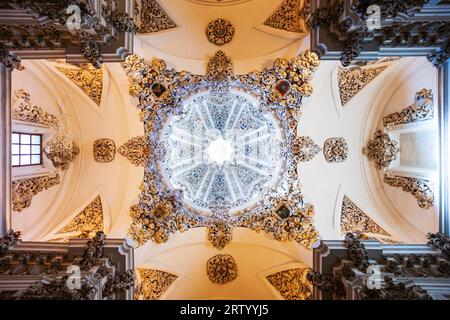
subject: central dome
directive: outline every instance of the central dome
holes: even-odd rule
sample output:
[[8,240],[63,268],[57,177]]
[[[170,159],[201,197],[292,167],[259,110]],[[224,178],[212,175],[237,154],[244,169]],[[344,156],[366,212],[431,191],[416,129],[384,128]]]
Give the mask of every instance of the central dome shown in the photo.
[[205,92],[197,94],[184,102],[182,114],[170,118],[163,130],[160,141],[164,142],[166,152],[162,164],[164,174],[173,189],[180,189],[184,191],[184,199],[191,207],[205,213],[217,207],[228,207],[232,213],[236,213],[249,207],[260,200],[265,191],[273,187],[277,183],[282,163],[280,155],[282,138],[279,127],[272,113],[260,111],[258,101],[251,96],[238,91],[232,91],[226,94],[216,95]]

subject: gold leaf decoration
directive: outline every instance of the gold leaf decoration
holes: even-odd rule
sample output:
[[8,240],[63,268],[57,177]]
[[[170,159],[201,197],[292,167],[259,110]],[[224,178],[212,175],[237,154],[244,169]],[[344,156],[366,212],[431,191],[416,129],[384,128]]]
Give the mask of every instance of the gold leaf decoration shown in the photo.
[[88,232],[103,231],[104,227],[102,202],[101,201],[100,196],[97,196],[89,205],[67,224],[64,228],[57,232],[59,234],[78,231],[83,233]]
[[307,300],[311,298],[312,292],[312,287],[311,283],[307,280],[307,276],[309,269],[305,268],[297,268],[295,269],[285,270],[266,277],[272,286],[282,295],[284,299],[289,300]]
[[177,276],[170,273],[158,270],[151,269],[137,268],[137,271],[139,275],[141,280],[136,287],[135,294],[135,300],[158,300],[167,290],[177,278]]
[[118,148],[117,152],[121,155],[125,157],[132,163],[137,166],[143,166],[148,158],[150,153],[150,148],[149,143],[147,137],[143,136],[137,136],[139,137],[134,137],[129,140],[123,145]]
[[387,68],[387,66],[379,66],[381,67],[365,68],[356,67],[348,68],[344,68],[340,67],[338,70],[338,82],[340,94],[341,102],[343,106],[358,93]]
[[99,106],[101,102],[102,91],[103,87],[103,69],[87,68],[68,68],[56,67],[61,72],[80,88],[86,95]]
[[344,235],[348,233],[362,234],[369,233],[390,236],[388,233],[377,224],[366,214],[358,207],[346,196],[344,196],[342,207],[340,224],[341,232]]

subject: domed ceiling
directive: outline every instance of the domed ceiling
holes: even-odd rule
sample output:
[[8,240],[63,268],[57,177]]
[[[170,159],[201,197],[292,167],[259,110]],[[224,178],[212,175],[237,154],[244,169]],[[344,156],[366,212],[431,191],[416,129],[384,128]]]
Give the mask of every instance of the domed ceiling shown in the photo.
[[[71,66],[59,61],[26,61],[25,70],[13,72],[13,90],[25,89],[44,111],[63,110],[56,115],[68,123],[69,131],[80,150],[64,173],[49,165],[47,169],[63,178],[59,185],[25,196],[31,199],[28,207],[12,214],[12,224],[24,232],[25,240],[62,241],[103,230],[109,237],[126,238],[135,245],[139,288],[137,297],[144,299],[184,298],[245,299],[306,299],[312,294],[304,273],[312,264],[311,248],[318,239],[339,240],[349,231],[388,242],[416,243],[425,240],[425,232],[437,229],[435,201],[436,187],[434,156],[426,157],[423,150],[436,137],[436,121],[431,115],[437,87],[435,69],[421,58],[391,59],[356,63],[345,69],[337,62],[319,61],[317,55],[309,50],[308,8],[303,0],[137,0],[136,9],[139,31],[134,40],[134,53],[122,63],[105,63],[100,73],[84,66]],[[280,279],[296,279],[301,287],[287,290]],[[411,123],[388,124],[384,119],[398,119],[413,114]],[[33,179],[33,174],[18,172],[15,179]],[[22,196],[24,191],[18,181],[15,192]],[[227,276],[216,272],[227,266]],[[419,162],[413,160],[418,153],[422,155]],[[15,119],[16,129],[24,124]],[[47,96],[54,97],[50,106]]]

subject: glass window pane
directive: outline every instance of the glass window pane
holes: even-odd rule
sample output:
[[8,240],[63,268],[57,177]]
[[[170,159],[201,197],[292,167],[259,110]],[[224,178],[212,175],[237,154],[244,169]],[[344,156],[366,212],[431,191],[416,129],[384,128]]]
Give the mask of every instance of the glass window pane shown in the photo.
[[20,165],[30,165],[31,161],[31,157],[28,155],[24,156],[20,156]]
[[21,139],[20,143],[23,144],[30,144],[30,135],[28,134],[21,134]]
[[40,164],[41,160],[41,156],[39,155],[33,155],[32,158],[31,163],[34,164]]
[[41,152],[41,150],[40,145],[33,145],[32,148],[32,154],[40,154]]
[[16,133],[13,133],[12,136],[12,143],[18,143],[20,142],[19,137],[20,135]]
[[14,144],[13,146],[12,144],[12,148],[11,150],[12,154],[18,154],[20,153],[20,149],[18,144]]
[[41,137],[38,135],[33,135],[32,138],[32,144],[40,144],[41,142]]
[[20,147],[21,154],[30,154],[31,152],[30,145],[21,145],[21,149]]
[[18,156],[12,156],[12,165],[15,166],[19,166],[20,164],[20,157]]

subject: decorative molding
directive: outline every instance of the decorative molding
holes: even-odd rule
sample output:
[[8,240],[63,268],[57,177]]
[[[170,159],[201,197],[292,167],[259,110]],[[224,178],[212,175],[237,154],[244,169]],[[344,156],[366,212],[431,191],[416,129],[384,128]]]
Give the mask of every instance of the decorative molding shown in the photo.
[[345,289],[342,283],[339,279],[332,275],[328,274],[322,274],[318,272],[314,271],[309,271],[307,274],[307,280],[309,281],[316,287],[321,291],[329,295],[333,295],[336,297],[340,297],[345,296]]
[[[258,232],[262,230],[271,234],[279,241],[295,241],[308,248],[318,240],[318,233],[313,224],[312,219],[314,212],[313,206],[305,202],[299,185],[297,168],[299,159],[293,152],[293,141],[296,137],[302,98],[312,95],[311,79],[319,64],[318,56],[309,50],[291,59],[276,59],[272,68],[243,75],[233,75],[231,62],[223,52],[218,52],[210,61],[206,75],[197,75],[184,71],[169,70],[163,60],[155,59],[148,61],[135,55],[129,56],[124,64],[125,70],[129,78],[131,95],[140,98],[138,107],[142,112],[146,139],[149,146],[149,157],[145,162],[145,172],[138,205],[132,206],[130,212],[133,221],[128,232],[139,246],[150,240],[160,244],[166,242],[171,234],[199,227],[211,227],[215,222],[215,218],[209,215],[203,215],[190,206],[184,205],[184,196],[182,191],[171,188],[163,178],[160,165],[167,153],[165,143],[159,139],[162,130],[168,118],[182,113],[183,103],[194,91],[209,91],[214,98],[226,94],[228,88],[244,91],[255,96],[259,101],[258,109],[276,114],[281,121],[285,142],[279,147],[285,162],[284,172],[278,183],[287,187],[264,193],[251,209],[223,218],[229,226],[249,228]],[[220,240],[217,245],[221,247]]]
[[73,162],[76,157],[80,152],[78,147],[75,142],[70,140],[66,135],[57,133],[47,143],[44,149],[45,154],[55,168],[58,168],[64,171],[68,169],[71,162]]
[[383,123],[385,127],[389,127],[399,125],[415,122],[429,120],[434,118],[434,107],[432,90],[424,88],[415,94],[415,100],[414,104],[404,109],[400,112],[396,112],[386,116],[383,119]]
[[16,180],[12,182],[12,202],[14,211],[20,212],[29,207],[31,204],[33,196],[44,190],[48,189],[60,183],[60,177],[58,173],[54,176],[45,176]]
[[[449,44],[449,34],[443,31],[449,28],[449,7],[439,1],[425,5],[428,1],[424,0],[404,1],[393,1],[389,0],[375,1],[363,1],[341,0],[331,1],[319,0],[312,2],[311,29],[311,48],[320,54],[323,59],[335,59],[339,57],[343,65],[348,66],[354,59],[368,60],[375,59],[381,56],[389,55],[402,56],[426,56],[435,66],[439,66],[448,59],[450,51]],[[369,5],[378,4],[381,24],[379,28],[371,28],[374,15],[368,15]],[[417,34],[417,30],[421,30],[420,35]]]
[[270,284],[282,295],[284,299],[289,300],[309,300],[312,294],[312,290],[310,282],[307,278],[308,273],[311,269],[303,268],[296,268],[298,269],[293,269],[282,271],[266,277]]
[[391,139],[389,135],[380,130],[378,130],[374,135],[372,140],[370,140],[366,148],[364,148],[363,153],[367,155],[368,159],[374,161],[377,168],[380,169],[384,168],[388,168],[392,162],[396,160],[400,152],[399,144],[396,140]]
[[428,209],[434,206],[434,184],[430,181],[415,178],[399,176],[390,176],[386,173],[384,176],[384,182],[391,187],[400,188],[405,192],[412,194],[417,200],[418,206],[424,209]]
[[307,27],[310,13],[310,7],[308,1],[300,0],[284,0],[283,2],[270,17],[265,20],[264,25],[277,29],[284,30],[288,32],[303,33],[307,33],[310,29]]
[[116,274],[112,277],[107,280],[104,286],[102,294],[103,298],[112,298],[115,293],[125,291],[133,287],[134,285],[134,270],[130,270]]
[[347,248],[348,257],[352,262],[352,263],[358,270],[362,272],[366,272],[369,265],[369,260],[367,251],[364,245],[355,235],[351,233],[347,233],[345,237],[345,244]]
[[84,234],[88,234],[92,232],[100,231],[104,231],[103,213],[103,209],[101,200],[99,195],[75,217],[64,227],[56,233],[59,234],[73,232],[77,231]]
[[135,290],[135,300],[159,300],[161,297],[173,283],[178,277],[176,275],[166,272],[158,270],[151,269],[137,268],[137,272],[140,276],[140,280]]
[[215,81],[224,81],[230,78],[233,74],[233,66],[231,60],[223,51],[219,50],[215,54],[208,62],[207,71],[207,77]]
[[232,41],[235,31],[233,25],[227,20],[220,18],[210,22],[207,27],[206,32],[207,37],[209,42],[218,46],[221,46],[228,43]]
[[112,161],[115,159],[116,151],[116,147],[115,143],[112,139],[102,138],[103,139],[98,139],[94,141],[93,146],[93,155],[94,159],[96,162],[107,163]]
[[[0,27],[3,36],[0,40],[0,56],[9,68],[20,67],[19,58],[23,52],[26,58],[30,58],[30,52],[34,51],[39,53],[31,54],[32,58],[43,58],[65,57],[71,62],[78,63],[86,60],[90,62],[96,67],[100,67],[103,60],[111,61],[120,61],[126,53],[131,50],[132,36],[136,31],[136,26],[132,17],[126,12],[131,9],[132,2],[120,0],[120,5],[114,0],[106,0],[100,7],[97,2],[78,0],[69,2],[79,8],[80,26],[73,26],[71,20],[73,16],[67,13],[68,3],[63,1],[34,1],[12,0],[14,10],[12,14],[10,9],[0,8],[1,21],[5,23]],[[10,52],[14,52],[13,56]]]
[[158,3],[156,0],[135,0],[135,18],[138,28],[138,33],[143,34],[148,33],[152,33],[172,29],[178,27],[175,23]]
[[225,284],[235,280],[237,278],[238,274],[237,264],[232,256],[227,254],[223,255],[224,254],[219,254],[210,258],[207,262],[206,268],[208,277],[210,281],[216,284]]
[[342,106],[346,105],[346,104],[374,79],[384,71],[388,66],[381,66],[379,67],[374,67],[366,68],[356,67],[346,68],[338,67],[338,83],[341,101]]
[[232,232],[233,228],[228,222],[220,219],[216,219],[216,221],[208,226],[208,239],[216,249],[221,250],[232,241]]
[[298,161],[303,162],[308,162],[313,160],[315,156],[321,152],[321,148],[313,141],[311,137],[307,136],[301,136],[293,139],[292,142],[292,149],[294,156],[298,158]]
[[13,54],[9,53],[9,50],[4,44],[0,43],[0,64],[3,64],[7,69],[11,70],[16,69],[20,71],[24,70],[24,68],[21,64],[21,62],[19,58],[18,58]]
[[43,125],[47,127],[58,128],[59,124],[58,118],[54,115],[50,113],[46,112],[41,108],[31,102],[30,94],[23,89],[20,89],[15,92],[15,96],[18,102],[16,107],[12,111],[12,118],[16,120],[35,123]]
[[89,270],[96,265],[99,259],[103,257],[106,236],[102,231],[98,231],[94,237],[87,242],[87,246],[84,251],[80,263],[80,268],[85,271]]
[[427,292],[427,291],[416,285],[406,285],[405,282],[401,282],[395,283],[391,277],[386,276],[384,279],[384,286],[380,289],[369,289],[365,284],[360,292],[362,300],[432,300],[431,296]]
[[[15,300],[93,300],[116,299],[133,299],[133,248],[127,245],[126,240],[112,239],[106,240],[103,234],[98,234],[88,242],[81,240],[70,240],[69,244],[63,243],[46,243],[44,251],[41,242],[25,242],[14,240],[18,243],[0,254],[0,272],[2,276],[0,290],[0,299]],[[82,271],[78,278],[73,276],[77,270],[79,266]],[[103,247],[107,247],[107,255],[103,256]]]
[[344,138],[340,137],[336,137],[327,139],[324,143],[323,153],[326,161],[330,163],[342,163],[347,159],[348,155],[348,146]]
[[103,86],[103,71],[101,68],[97,69],[88,66],[83,68],[68,68],[56,67],[61,72],[75,84],[93,101],[99,106],[101,102]]
[[19,241],[21,234],[21,232],[14,232],[13,230],[9,230],[4,236],[0,237],[0,255],[3,255],[9,248],[13,246]]
[[126,158],[133,164],[136,166],[144,166],[148,160],[150,156],[150,147],[148,139],[146,136],[137,136],[139,137],[134,137],[127,141],[124,145],[120,146],[117,150],[118,153]]
[[348,233],[361,234],[365,234],[369,233],[374,234],[378,234],[386,236],[391,236],[386,231],[379,226],[365,213],[358,207],[346,196],[344,196],[341,213],[340,226],[341,234],[345,235]]
[[438,233],[436,234],[428,233],[427,237],[429,241],[428,242],[427,244],[434,249],[440,251],[442,255],[448,258],[450,258],[450,238],[443,235],[444,234]]

